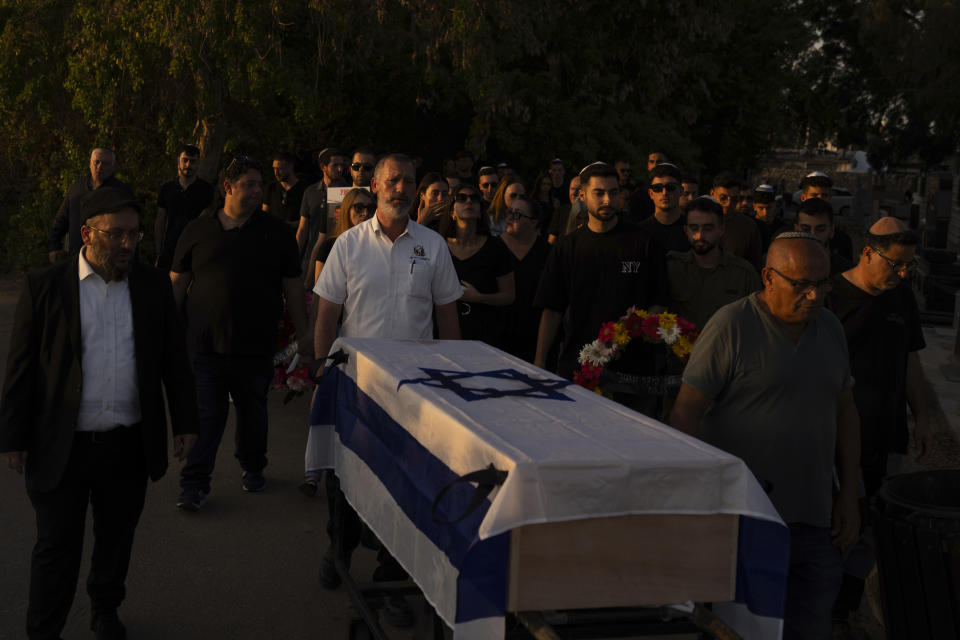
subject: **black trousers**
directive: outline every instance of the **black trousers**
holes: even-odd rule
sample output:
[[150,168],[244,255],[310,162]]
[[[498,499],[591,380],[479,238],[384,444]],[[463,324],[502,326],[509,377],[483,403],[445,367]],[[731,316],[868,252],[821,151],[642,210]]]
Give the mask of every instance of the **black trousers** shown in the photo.
[[147,477],[140,426],[119,428],[103,434],[77,433],[64,475],[59,485],[51,491],[27,492],[36,513],[37,539],[32,554],[29,600],[26,625],[27,635],[31,640],[57,639],[62,630],[72,603],[80,570],[87,506],[92,504],[94,541],[91,568],[87,581],[87,589],[93,613],[117,609],[125,595],[125,584],[135,531],[144,503]]

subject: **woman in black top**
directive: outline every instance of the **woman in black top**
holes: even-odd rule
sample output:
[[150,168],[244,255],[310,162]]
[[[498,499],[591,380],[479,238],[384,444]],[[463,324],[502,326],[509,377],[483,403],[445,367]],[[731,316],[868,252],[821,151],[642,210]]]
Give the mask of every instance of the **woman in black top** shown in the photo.
[[373,195],[367,190],[362,188],[354,188],[346,194],[341,204],[334,233],[326,238],[320,246],[317,253],[315,276],[315,281],[319,279],[324,264],[329,256],[336,238],[342,233],[371,217],[375,213],[376,207]]
[[418,187],[416,198],[410,212],[410,218],[436,231],[440,220],[446,213],[450,189],[448,182],[440,173],[430,172],[423,177]]
[[515,290],[511,255],[501,240],[490,236],[478,189],[469,183],[457,187],[448,214],[441,221],[440,233],[446,237],[456,271],[464,288],[464,294],[457,303],[462,339],[482,340],[495,346],[499,346],[501,331],[496,309],[511,304],[515,296]]
[[506,215],[506,232],[500,237],[510,253],[513,263],[516,293],[514,302],[503,309],[501,316],[503,329],[502,348],[509,353],[532,363],[534,359],[541,312],[532,305],[550,247],[538,231],[542,216],[538,201],[522,196],[515,200]]

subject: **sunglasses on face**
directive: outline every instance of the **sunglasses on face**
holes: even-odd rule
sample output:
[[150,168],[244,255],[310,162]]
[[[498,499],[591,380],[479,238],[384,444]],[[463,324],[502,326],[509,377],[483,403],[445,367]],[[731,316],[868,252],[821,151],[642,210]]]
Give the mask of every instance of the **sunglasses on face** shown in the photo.
[[650,185],[649,189],[655,193],[662,193],[664,190],[668,193],[673,193],[679,190],[681,185],[677,183],[659,183]]
[[351,206],[351,210],[360,213],[372,213],[375,209],[374,204],[356,203]]
[[374,165],[367,163],[354,162],[350,166],[353,171],[359,171],[362,169],[366,171],[371,171],[374,167]]
[[456,202],[463,203],[470,202],[479,203],[481,199],[480,195],[475,193],[458,193],[455,197]]

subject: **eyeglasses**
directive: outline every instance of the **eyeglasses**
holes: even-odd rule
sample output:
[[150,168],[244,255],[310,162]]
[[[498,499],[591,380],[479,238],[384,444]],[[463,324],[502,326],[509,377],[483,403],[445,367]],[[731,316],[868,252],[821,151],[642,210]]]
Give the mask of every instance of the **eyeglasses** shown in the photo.
[[507,212],[507,218],[515,220],[522,218],[530,220],[536,220],[535,216],[526,215],[520,211],[515,209],[512,209]]
[[649,189],[655,193],[662,193],[665,189],[667,193],[674,193],[682,187],[679,183],[664,183],[650,184]]
[[85,225],[90,229],[106,235],[111,242],[116,243],[120,243],[124,240],[129,240],[132,242],[138,242],[143,239],[144,233],[142,230],[125,231],[113,230],[105,230],[89,225]]
[[354,171],[359,171],[362,169],[366,171],[370,171],[374,168],[374,164],[366,163],[355,162],[350,165],[350,168]]
[[479,203],[481,199],[480,195],[475,193],[457,193],[455,197],[456,202],[462,203],[471,202]]
[[871,247],[887,264],[893,272],[900,273],[900,272],[909,273],[916,268],[917,264],[916,258],[909,261],[896,261],[884,255],[880,250],[875,247]]
[[359,213],[372,212],[376,209],[373,204],[355,203],[351,205],[351,210]]
[[795,294],[806,295],[813,291],[822,292],[829,291],[832,287],[832,282],[830,278],[818,281],[800,280],[796,280],[786,276],[773,267],[769,267],[771,271],[777,274],[791,285]]

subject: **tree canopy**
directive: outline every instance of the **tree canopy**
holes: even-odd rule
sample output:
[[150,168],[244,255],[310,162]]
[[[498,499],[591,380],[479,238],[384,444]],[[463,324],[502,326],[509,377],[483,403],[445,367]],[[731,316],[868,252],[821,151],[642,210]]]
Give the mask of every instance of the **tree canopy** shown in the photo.
[[406,150],[422,156],[429,170],[463,147],[492,161],[506,160],[531,175],[558,155],[573,169],[596,159],[641,161],[649,150],[662,149],[684,167],[697,172],[751,169],[771,147],[800,145],[825,138],[869,147],[873,158],[887,160],[919,152],[930,162],[956,149],[960,83],[954,81],[959,43],[950,35],[959,10],[951,3],[892,0],[745,0],[734,5],[716,0],[533,0],[374,0],[367,3],[327,0],[0,0],[0,129],[7,146],[1,165],[5,197],[0,212],[7,268],[37,263],[44,253],[43,239],[68,182],[84,174],[90,149],[105,145],[118,151],[119,175],[135,186],[148,207],[159,185],[174,176],[176,148],[187,141],[202,147],[204,176],[213,177],[223,154],[249,153],[267,160],[274,151],[370,145],[382,150]]

